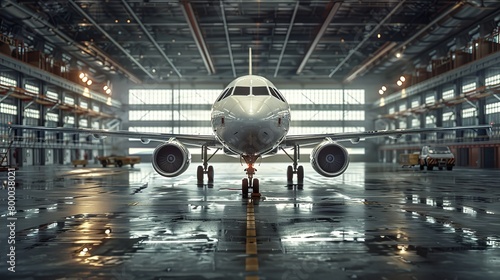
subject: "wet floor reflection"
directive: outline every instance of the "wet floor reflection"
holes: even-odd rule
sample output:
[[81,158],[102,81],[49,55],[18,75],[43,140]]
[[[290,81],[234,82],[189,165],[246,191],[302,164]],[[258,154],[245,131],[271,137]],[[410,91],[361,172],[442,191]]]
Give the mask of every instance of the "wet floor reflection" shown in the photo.
[[[24,168],[18,173],[16,189],[16,264],[20,269],[16,277],[64,278],[68,275],[78,278],[131,279],[195,278],[232,279],[258,275],[263,279],[331,279],[331,274],[343,278],[431,278],[438,271],[439,278],[497,278],[500,247],[500,189],[495,185],[500,172],[459,169],[452,171],[422,171],[391,165],[353,163],[345,174],[336,178],[322,178],[307,166],[304,188],[286,187],[286,164],[271,164],[258,168],[262,197],[253,202],[252,215],[255,219],[257,269],[250,273],[245,263],[249,257],[245,243],[248,238],[248,207],[239,190],[243,173],[239,165],[216,164],[216,180],[213,186],[196,184],[195,169],[191,168],[180,178],[161,178],[147,165],[138,168],[72,168],[64,167]],[[0,212],[4,220],[7,216],[6,207],[1,207]],[[2,249],[8,237],[1,231]],[[5,206],[6,193],[2,191],[0,199]],[[0,274],[2,279],[7,275],[4,269]],[[464,267],[475,266],[473,271]]]

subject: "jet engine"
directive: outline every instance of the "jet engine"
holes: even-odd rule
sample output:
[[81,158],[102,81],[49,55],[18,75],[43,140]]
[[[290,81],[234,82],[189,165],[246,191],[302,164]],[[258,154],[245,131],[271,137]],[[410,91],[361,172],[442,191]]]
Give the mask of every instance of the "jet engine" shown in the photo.
[[347,169],[349,162],[349,156],[347,150],[342,146],[334,142],[327,140],[325,140],[314,148],[311,153],[310,157],[310,161],[312,166],[315,171],[324,176],[329,177],[335,177],[341,175]]
[[158,146],[154,151],[152,156],[152,160],[153,168],[161,175],[167,177],[174,177],[179,175],[183,173],[188,168],[191,161],[191,156],[188,150],[184,145],[177,141],[172,140]]

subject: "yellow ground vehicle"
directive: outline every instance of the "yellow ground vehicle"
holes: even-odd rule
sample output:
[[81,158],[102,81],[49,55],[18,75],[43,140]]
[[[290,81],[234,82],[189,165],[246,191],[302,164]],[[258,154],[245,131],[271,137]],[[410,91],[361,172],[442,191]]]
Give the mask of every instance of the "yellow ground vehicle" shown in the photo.
[[399,157],[399,162],[402,166],[403,167],[412,167],[419,164],[419,153],[413,154],[400,154]]
[[73,163],[74,167],[78,167],[76,166],[81,165],[84,167],[88,164],[88,160],[84,159],[80,159],[82,160],[72,160],[72,165]]
[[97,157],[97,159],[101,164],[104,168],[105,167],[109,165],[113,165],[117,167],[121,167],[124,165],[128,165],[129,163],[132,168],[133,168],[135,164],[137,164],[141,162],[141,160],[139,156],[121,156],[109,155],[111,156],[107,156]]

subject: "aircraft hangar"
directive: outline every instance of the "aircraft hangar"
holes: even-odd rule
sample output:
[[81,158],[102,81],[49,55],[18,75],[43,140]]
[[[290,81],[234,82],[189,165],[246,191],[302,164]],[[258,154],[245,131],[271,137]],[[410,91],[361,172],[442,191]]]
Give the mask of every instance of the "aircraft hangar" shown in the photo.
[[0,2],[0,182],[0,279],[500,279],[500,188],[500,2],[496,0],[136,0],[52,0],[48,1],[4,0]]

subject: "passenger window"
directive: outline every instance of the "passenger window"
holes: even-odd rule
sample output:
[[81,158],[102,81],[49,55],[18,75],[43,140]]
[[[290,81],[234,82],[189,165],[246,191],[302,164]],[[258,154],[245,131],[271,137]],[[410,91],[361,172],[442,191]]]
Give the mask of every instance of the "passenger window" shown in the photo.
[[268,91],[267,87],[263,86],[264,87],[252,87],[252,94],[256,96],[264,96],[269,95],[269,91]]
[[235,87],[233,94],[234,95],[245,96],[250,95],[250,88],[248,87]]

